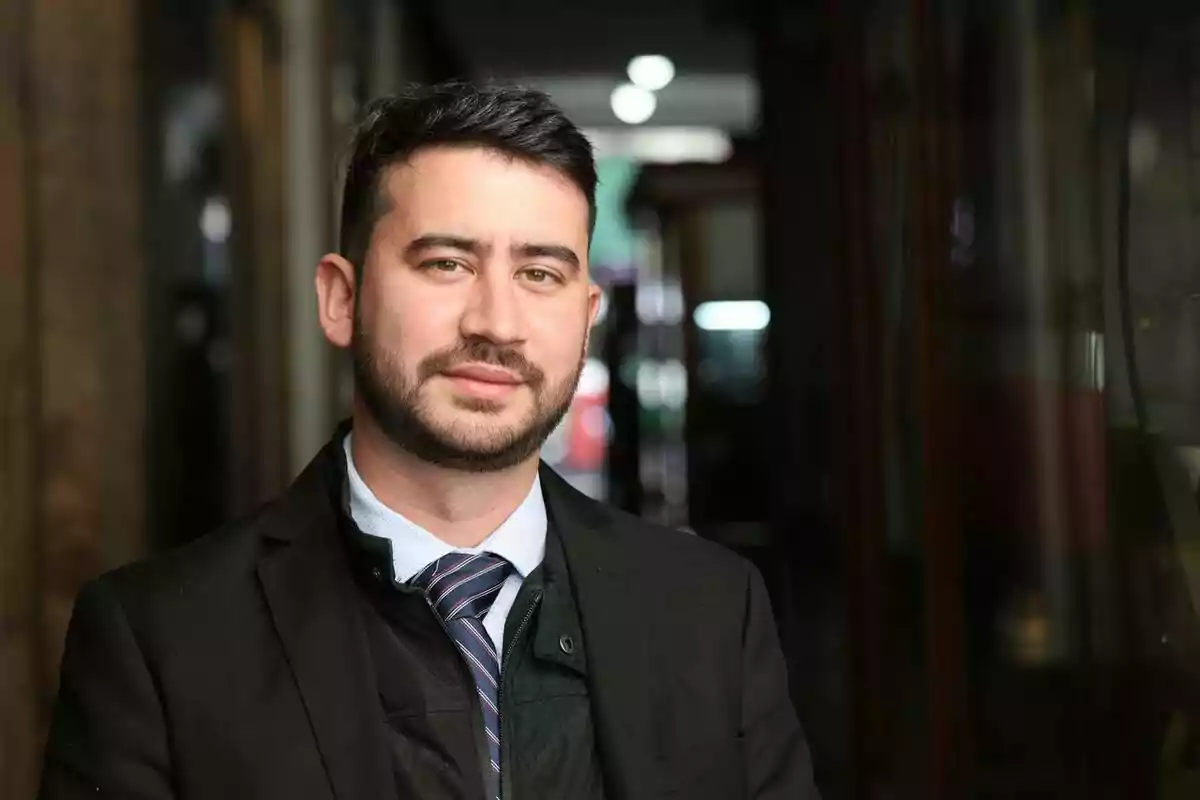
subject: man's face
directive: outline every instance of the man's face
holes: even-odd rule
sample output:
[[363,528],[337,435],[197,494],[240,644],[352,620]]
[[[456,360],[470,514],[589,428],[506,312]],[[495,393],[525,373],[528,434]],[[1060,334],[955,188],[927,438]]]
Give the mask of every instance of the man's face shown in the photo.
[[382,188],[390,206],[373,231],[355,304],[352,349],[358,394],[378,425],[395,443],[428,462],[455,469],[486,471],[508,468],[533,457],[567,411],[575,391],[598,298],[586,271],[590,213],[585,195],[561,173],[479,148],[438,147],[418,152],[411,160],[385,174]]

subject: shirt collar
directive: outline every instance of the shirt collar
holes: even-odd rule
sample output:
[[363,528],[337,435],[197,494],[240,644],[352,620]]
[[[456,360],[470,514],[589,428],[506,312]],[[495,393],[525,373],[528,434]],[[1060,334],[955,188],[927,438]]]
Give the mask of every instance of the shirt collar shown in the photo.
[[526,497],[513,513],[478,546],[470,548],[455,548],[383,504],[370,489],[357,471],[352,456],[351,433],[343,441],[347,471],[350,514],[362,533],[390,541],[395,579],[400,582],[407,582],[429,563],[455,550],[470,552],[491,552],[511,562],[519,575],[524,578],[541,564],[545,554],[547,515],[539,475],[535,479]]

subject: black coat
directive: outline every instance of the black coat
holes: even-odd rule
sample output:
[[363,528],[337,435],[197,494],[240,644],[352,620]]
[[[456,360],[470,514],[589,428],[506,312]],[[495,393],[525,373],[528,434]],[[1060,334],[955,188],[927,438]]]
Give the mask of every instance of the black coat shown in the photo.
[[[107,574],[86,586],[76,604],[66,643],[59,696],[45,760],[41,797],[47,800],[74,798],[371,799],[395,796],[395,784],[379,719],[379,695],[355,603],[356,587],[337,532],[339,511],[321,476],[341,442],[326,448],[285,494],[253,516],[174,552]],[[764,586],[752,566],[723,549],[696,537],[651,525],[589,499],[544,467],[541,478],[548,511],[569,566],[584,646],[596,746],[607,794],[614,798],[682,797],[717,800],[817,800],[808,751],[787,692],[784,664]],[[542,796],[514,800],[557,800],[549,787]]]

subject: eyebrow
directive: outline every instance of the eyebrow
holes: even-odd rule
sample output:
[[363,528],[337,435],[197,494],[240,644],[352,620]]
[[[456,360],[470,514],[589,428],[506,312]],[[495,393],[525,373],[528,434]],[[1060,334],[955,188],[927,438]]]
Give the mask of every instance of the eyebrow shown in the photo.
[[[405,247],[405,254],[410,257],[426,250],[438,248],[444,248],[469,253],[478,257],[484,257],[492,248],[477,239],[450,234],[435,233],[419,236]],[[518,243],[511,248],[512,256],[519,258],[550,258],[566,264],[577,272],[581,266],[581,259],[571,248],[564,245],[545,243]]]
[[430,249],[443,248],[467,252],[477,256],[485,253],[487,249],[482,243],[477,240],[466,237],[444,234],[427,234],[419,237],[410,242],[405,248],[405,254],[411,256]]
[[524,243],[512,247],[513,254],[521,258],[550,258],[565,263],[577,272],[580,267],[580,260],[576,253],[570,248],[562,245],[530,243]]

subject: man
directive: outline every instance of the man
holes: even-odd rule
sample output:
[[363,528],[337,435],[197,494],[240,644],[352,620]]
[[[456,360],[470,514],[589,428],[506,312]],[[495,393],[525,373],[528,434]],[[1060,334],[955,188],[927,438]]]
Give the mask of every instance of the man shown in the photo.
[[319,321],[329,341],[352,354],[357,389],[352,417],[286,493],[251,516],[173,553],[103,576],[81,592],[69,632],[42,787],[43,798],[418,798],[422,800],[588,800],[595,798],[815,799],[807,748],[787,694],[784,665],[762,581],[748,564],[704,540],[648,524],[583,497],[538,460],[539,447],[569,410],[600,296],[587,274],[596,176],[586,138],[540,92],[453,84],[371,104],[356,138],[344,188],[340,252],[321,259],[316,275]]

